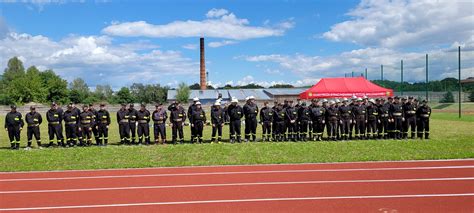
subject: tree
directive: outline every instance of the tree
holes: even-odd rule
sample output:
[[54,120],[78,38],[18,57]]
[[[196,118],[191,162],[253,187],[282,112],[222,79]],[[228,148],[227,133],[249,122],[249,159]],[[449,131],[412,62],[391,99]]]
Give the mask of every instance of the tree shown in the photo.
[[245,89],[256,89],[263,88],[265,87],[252,83],[242,86],[240,86],[240,88]]
[[200,90],[200,84],[196,83],[191,85],[190,84],[189,89],[194,90]]
[[96,85],[96,87],[93,93],[93,95],[95,98],[96,99],[104,101],[110,101],[113,95],[113,91],[110,85]]
[[453,103],[455,102],[453,94],[451,91],[447,91],[449,92],[445,93],[443,97],[440,101],[440,103]]
[[45,88],[46,96],[46,101],[51,102],[58,102],[64,104],[70,101],[68,97],[69,93],[68,88],[67,89],[68,84],[66,80],[63,79],[59,76],[55,74],[53,70],[47,70],[40,73],[40,76],[42,80],[43,88]]
[[7,67],[4,72],[2,79],[8,83],[24,75],[25,73],[23,63],[21,60],[16,57],[12,57],[8,62]]
[[294,86],[289,84],[276,84],[269,87],[270,88],[294,88]]
[[69,98],[75,103],[83,103],[90,95],[90,91],[88,86],[83,79],[79,78],[75,78],[70,84],[70,93]]
[[178,87],[176,95],[176,100],[182,103],[187,103],[191,92],[188,86],[183,82],[179,84]]
[[116,94],[114,103],[133,103],[134,101],[131,93],[129,88],[125,87],[122,87]]

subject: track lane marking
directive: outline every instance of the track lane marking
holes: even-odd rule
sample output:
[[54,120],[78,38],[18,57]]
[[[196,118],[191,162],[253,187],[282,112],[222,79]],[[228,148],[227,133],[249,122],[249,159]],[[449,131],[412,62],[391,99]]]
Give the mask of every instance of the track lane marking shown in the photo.
[[29,207],[23,208],[6,208],[0,209],[0,211],[25,211],[44,210],[67,209],[101,208],[114,207],[122,207],[145,206],[172,205],[206,204],[221,203],[233,203],[256,202],[288,201],[300,201],[323,200],[355,199],[383,199],[406,198],[422,198],[445,197],[469,197],[474,196],[474,193],[464,193],[460,194],[421,194],[399,195],[381,195],[345,196],[323,197],[300,197],[278,198],[263,198],[245,199],[223,200],[205,200],[187,201],[165,202],[134,203],[110,204],[88,205],[64,206]]
[[394,163],[402,164],[405,163],[412,163],[421,162],[419,163],[430,162],[474,162],[474,158],[467,158],[463,159],[445,159],[423,160],[403,160],[395,161],[397,160],[389,161],[367,161],[345,162],[332,162],[310,163],[294,163],[272,164],[260,164],[238,165],[222,165],[184,166],[162,167],[156,167],[134,168],[125,168],[117,169],[113,168],[107,169],[89,169],[63,170],[41,171],[28,171],[6,172],[4,171],[0,172],[0,175],[5,174],[18,174],[51,173],[68,173],[79,172],[112,171],[126,171],[141,170],[145,170],[176,169],[202,168],[237,167],[253,167],[266,166],[270,167],[275,166],[281,166],[304,165],[332,165],[339,164],[343,165],[348,164],[371,164]]
[[366,168],[344,169],[315,169],[293,170],[273,170],[251,171],[244,171],[222,172],[210,172],[182,173],[158,174],[131,175],[116,175],[94,176],[87,176],[65,177],[36,178],[0,179],[0,182],[10,182],[33,181],[65,180],[92,179],[102,179],[125,178],[150,177],[162,177],[185,176],[194,176],[217,175],[225,175],[248,174],[262,174],[285,173],[302,173],[325,172],[342,172],[365,171],[385,171],[408,170],[424,170],[447,169],[457,169],[474,168],[474,166],[442,166],[438,167],[407,167],[385,168]]
[[255,182],[233,183],[211,184],[199,184],[177,185],[144,186],[117,187],[95,188],[88,188],[66,189],[44,190],[31,190],[9,191],[0,191],[0,194],[16,194],[39,193],[47,193],[70,192],[95,191],[129,190],[146,189],[156,189],[179,188],[188,188],[211,187],[243,186],[266,185],[286,185],[309,184],[321,184],[344,183],[371,183],[394,182],[417,182],[440,181],[453,181],[474,180],[474,177],[467,177],[463,178],[433,178],[411,179],[387,179],[365,180],[347,180],[325,181],[293,181],[271,182]]

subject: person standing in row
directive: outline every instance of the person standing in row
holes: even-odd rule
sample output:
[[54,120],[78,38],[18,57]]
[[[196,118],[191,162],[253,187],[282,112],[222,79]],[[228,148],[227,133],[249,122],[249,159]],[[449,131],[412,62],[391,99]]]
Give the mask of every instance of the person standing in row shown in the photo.
[[349,129],[351,125],[353,118],[352,114],[352,110],[351,106],[348,105],[348,99],[346,98],[344,98],[342,102],[342,107],[341,105],[338,109],[340,117],[340,121],[341,139],[344,140],[348,140],[349,138]]
[[236,141],[240,143],[241,143],[241,119],[243,116],[243,111],[242,107],[238,104],[238,100],[234,98],[233,98],[231,102],[231,104],[228,108],[228,112],[230,119],[230,142],[233,143]]
[[73,104],[69,103],[71,104],[68,104],[67,109],[63,114],[63,119],[65,124],[66,142],[68,146],[72,147],[76,145],[78,140],[78,136],[79,122],[79,115],[74,108]]
[[41,141],[40,130],[40,126],[42,123],[42,117],[40,113],[36,112],[36,108],[35,106],[31,106],[30,108],[30,112],[26,114],[25,119],[25,121],[27,125],[27,139],[28,141],[26,149],[31,149],[32,141],[34,135],[35,138],[38,146],[41,150]]
[[293,101],[289,101],[289,104],[286,110],[286,123],[288,134],[287,132],[288,136],[287,139],[295,142],[297,139],[297,127],[298,113],[296,109],[293,105]]
[[5,123],[4,127],[8,134],[11,146],[11,149],[16,149],[17,151],[20,147],[20,134],[24,124],[21,113],[17,111],[17,109],[15,105],[10,106],[11,110],[6,116],[5,119]]
[[170,119],[172,128],[172,143],[176,145],[178,137],[181,144],[184,143],[184,137],[183,128],[184,122],[186,118],[186,113],[184,109],[180,104],[179,102],[176,102],[172,104],[167,109],[171,111],[170,115]]
[[285,140],[285,124],[287,116],[287,112],[286,111],[281,103],[278,103],[276,108],[274,111],[274,115],[273,119],[275,127],[275,137],[276,135],[275,141],[280,142]]
[[416,131],[417,131],[416,126],[416,115],[417,107],[413,102],[414,98],[410,96],[407,102],[403,106],[403,110],[405,113],[405,120],[403,123],[403,137],[404,139],[408,139],[408,134],[409,132],[408,130],[410,127],[411,139],[415,139]]
[[329,106],[326,111],[326,118],[328,125],[327,124],[328,131],[328,140],[331,140],[336,141],[337,139],[337,132],[338,120],[338,116],[339,116],[335,101],[330,101],[329,104]]
[[[191,120],[191,116],[192,116],[194,111],[196,108],[196,103],[199,102],[199,98],[195,97],[194,99],[193,97],[193,104],[191,104],[188,108],[187,115],[189,120]],[[194,143],[195,141],[196,134],[195,129],[191,124],[190,130],[191,132],[191,143]]]
[[313,135],[315,138],[314,140],[318,141],[322,141],[325,124],[325,120],[326,108],[322,107],[319,100],[314,99],[313,102],[313,107],[311,107],[311,115],[313,126]]
[[377,99],[377,105],[379,116],[379,122],[377,126],[378,136],[379,139],[386,139],[388,138],[389,112],[389,105],[385,103],[384,104],[385,101],[382,97],[381,99]]
[[256,140],[257,118],[258,112],[258,107],[255,103],[255,98],[252,96],[250,96],[246,104],[244,105],[243,110],[245,118],[245,141],[247,142],[251,139],[254,143]]
[[99,146],[99,140],[100,140],[98,128],[98,117],[97,113],[98,111],[94,108],[94,104],[89,104],[89,112],[90,110],[93,115],[93,118],[95,122],[94,123],[92,127],[92,133],[94,137],[97,146],[98,144]]
[[273,113],[273,115],[274,115],[272,119],[273,119],[272,124],[272,130],[271,128],[272,137],[276,142],[277,140],[277,129],[276,129],[277,127],[275,117],[278,106],[279,103],[276,101],[274,101],[274,104],[271,109]]
[[195,110],[193,112],[192,116],[190,116],[190,119],[191,127],[193,127],[195,132],[196,142],[200,144],[203,143],[203,138],[202,140],[203,135],[203,131],[204,125],[207,119],[206,120],[206,115],[204,110],[203,110],[200,102],[196,102],[195,104],[196,106]]
[[[153,130],[154,128],[154,132],[155,144],[166,144],[166,121],[168,117],[166,110],[164,109],[163,108],[162,104],[156,104],[155,106],[155,110],[152,114],[152,119],[154,123]],[[161,139],[160,141],[160,137],[161,135]]]
[[89,110],[88,105],[83,105],[83,110],[79,117],[80,117],[80,127],[79,129],[82,139],[80,143],[81,146],[88,146],[92,145],[92,131],[94,124],[94,114]]
[[149,145],[150,143],[149,127],[150,117],[150,112],[146,109],[146,105],[145,104],[141,104],[140,108],[141,109],[137,111],[137,117],[136,117],[138,124],[137,128],[138,138],[138,145],[143,145],[141,144]]
[[307,141],[307,137],[309,121],[311,120],[310,111],[309,107],[307,107],[305,102],[304,102],[302,103],[301,103],[299,108],[298,111],[298,122],[299,128],[298,126],[299,133],[299,137],[297,138],[301,141]]
[[105,104],[101,103],[103,104],[100,104],[100,109],[97,111],[96,116],[96,127],[98,131],[98,138],[97,145],[100,146],[107,146],[108,144],[108,134],[109,126],[111,122],[110,114],[105,108]]
[[[225,116],[225,112],[221,107],[220,101],[219,103],[217,100],[211,110],[211,118],[212,130],[211,143],[218,142],[216,143],[221,143],[222,139],[222,129],[224,125],[225,120],[224,119],[226,115]],[[216,133],[217,135],[217,142],[216,139]]]
[[268,102],[266,101],[265,100],[263,108],[260,111],[260,122],[262,126],[262,141],[272,141],[272,132],[273,114],[273,108],[272,110],[269,106],[268,108]]
[[367,106],[366,111],[367,109],[367,139],[376,139],[377,137],[377,123],[380,122],[379,117],[378,110],[373,99],[370,99]]
[[62,128],[62,117],[63,113],[59,110],[57,104],[53,102],[50,109],[47,111],[46,116],[48,123],[49,144],[48,147],[52,147],[54,142],[54,138],[56,137],[56,139],[58,146],[64,146],[63,142],[62,144],[63,139]]
[[389,112],[390,120],[393,124],[394,130],[393,129],[392,134],[391,138],[396,139],[401,139],[402,137],[402,123],[404,120],[404,114],[402,104],[400,103],[400,99],[397,95],[395,98],[395,102],[394,103],[390,105]]
[[431,114],[431,108],[427,105],[427,101],[425,100],[424,99],[421,103],[421,106],[418,107],[417,112],[416,114],[419,119],[419,121],[417,125],[418,129],[417,137],[420,139],[423,139],[423,133],[424,135],[424,139],[429,139],[430,128],[429,127],[429,121]]
[[117,111],[117,116],[116,114],[117,120],[117,124],[118,122],[119,128],[120,144],[123,145],[125,144],[128,145],[130,144],[130,129],[129,114],[129,110],[127,110],[126,105],[127,104],[122,103],[119,111]]
[[136,139],[137,127],[137,111],[134,107],[134,104],[132,103],[130,103],[128,111],[129,118],[129,125],[131,136],[131,144],[136,144],[137,138]]
[[366,128],[367,118],[366,106],[363,103],[361,98],[357,98],[357,103],[353,108],[354,117],[355,121],[354,120],[355,126],[355,138],[356,140],[360,139],[364,139],[365,137]]

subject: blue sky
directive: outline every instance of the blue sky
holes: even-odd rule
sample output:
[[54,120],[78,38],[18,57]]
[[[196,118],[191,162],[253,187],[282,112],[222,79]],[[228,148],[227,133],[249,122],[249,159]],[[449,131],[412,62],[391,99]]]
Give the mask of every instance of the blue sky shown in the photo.
[[450,50],[459,45],[463,47],[465,59],[463,77],[473,76],[474,18],[474,4],[470,1],[407,1],[403,0],[385,1],[381,0],[347,1],[193,1],[182,1],[36,1],[32,3],[0,3],[0,62],[4,67],[9,57],[18,56],[24,61],[26,66],[36,65],[41,69],[52,69],[68,80],[81,77],[92,87],[98,84],[109,84],[116,88],[134,83],[157,83],[174,86],[180,82],[198,83],[199,59],[198,45],[200,36],[206,37],[206,66],[209,73],[209,83],[213,85],[258,83],[267,86],[277,83],[289,83],[298,86],[314,84],[319,78],[343,76],[353,71],[360,72],[368,67],[370,80],[379,78],[378,66],[383,63],[386,67],[386,78],[397,81],[400,60],[405,59],[406,80],[419,82],[424,76],[424,53],[431,55],[432,79],[456,76],[456,54]]

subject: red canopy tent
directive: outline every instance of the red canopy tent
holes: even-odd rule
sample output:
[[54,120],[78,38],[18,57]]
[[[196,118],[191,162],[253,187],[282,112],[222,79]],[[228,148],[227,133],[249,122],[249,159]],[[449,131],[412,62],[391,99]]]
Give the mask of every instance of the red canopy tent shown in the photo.
[[363,77],[353,77],[349,78],[325,78],[321,79],[318,83],[302,93],[298,96],[302,99],[327,98],[341,98],[345,97],[349,98],[353,96],[362,97],[362,96],[373,97],[384,97],[393,96],[393,90],[381,87],[367,80]]

